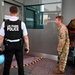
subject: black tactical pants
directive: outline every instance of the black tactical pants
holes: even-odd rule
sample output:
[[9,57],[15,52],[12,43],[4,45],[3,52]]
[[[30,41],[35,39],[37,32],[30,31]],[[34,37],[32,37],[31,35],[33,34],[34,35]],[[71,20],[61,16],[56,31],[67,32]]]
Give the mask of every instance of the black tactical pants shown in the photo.
[[20,42],[15,42],[17,43],[9,43],[5,45],[5,59],[4,68],[3,75],[10,75],[10,69],[12,61],[13,55],[15,55],[17,61],[18,69],[18,75],[24,75],[23,61],[23,47]]

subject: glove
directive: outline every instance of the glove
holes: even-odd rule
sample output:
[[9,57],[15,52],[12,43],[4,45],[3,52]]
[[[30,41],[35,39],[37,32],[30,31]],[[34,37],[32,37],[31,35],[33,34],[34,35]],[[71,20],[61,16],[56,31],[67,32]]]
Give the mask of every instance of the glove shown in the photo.
[[26,47],[24,50],[27,54],[29,51]]
[[0,50],[0,55],[5,54],[3,53],[5,52]]

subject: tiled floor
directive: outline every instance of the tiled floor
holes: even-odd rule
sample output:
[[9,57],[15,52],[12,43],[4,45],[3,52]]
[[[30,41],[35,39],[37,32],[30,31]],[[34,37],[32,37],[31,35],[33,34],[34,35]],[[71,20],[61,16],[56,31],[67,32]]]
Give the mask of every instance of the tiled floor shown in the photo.
[[[25,75],[55,75],[57,74],[53,74],[53,70],[54,70],[58,69],[56,68],[57,62],[53,60],[48,59],[44,59],[43,57],[43,59],[36,63],[35,64],[24,67]],[[68,66],[67,65],[66,70],[64,74],[59,74],[62,75],[75,75],[75,73],[72,72],[74,71],[72,67]],[[11,75],[18,75],[17,72],[17,68],[13,68],[15,69],[11,69],[10,74]],[[0,75],[2,75],[2,69],[0,72]]]

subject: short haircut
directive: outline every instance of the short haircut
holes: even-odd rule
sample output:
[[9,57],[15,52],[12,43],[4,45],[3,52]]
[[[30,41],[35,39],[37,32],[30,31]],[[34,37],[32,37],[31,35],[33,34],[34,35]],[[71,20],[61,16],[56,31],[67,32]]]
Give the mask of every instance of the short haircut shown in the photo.
[[63,20],[63,16],[57,16],[55,17],[62,21]]
[[18,10],[16,6],[11,6],[9,10],[10,12],[14,14],[18,12]]

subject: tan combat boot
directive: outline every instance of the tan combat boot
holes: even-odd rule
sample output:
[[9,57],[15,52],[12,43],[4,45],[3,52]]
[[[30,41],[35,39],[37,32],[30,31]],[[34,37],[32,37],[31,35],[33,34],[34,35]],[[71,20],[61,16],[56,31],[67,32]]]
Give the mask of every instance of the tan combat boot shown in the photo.
[[54,74],[63,74],[63,72],[57,69],[58,70],[54,70],[53,73]]

